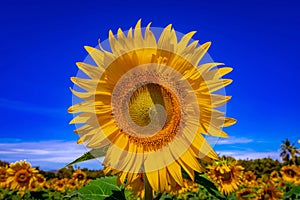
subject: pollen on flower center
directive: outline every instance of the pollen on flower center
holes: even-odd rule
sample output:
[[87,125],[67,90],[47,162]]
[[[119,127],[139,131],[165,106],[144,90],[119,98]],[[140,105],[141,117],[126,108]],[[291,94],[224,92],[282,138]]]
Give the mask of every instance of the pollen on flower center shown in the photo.
[[167,116],[167,121],[169,121],[173,112],[173,107],[172,107],[174,99],[172,95],[168,90],[161,86],[157,84],[150,83],[142,86],[137,89],[133,94],[130,99],[129,106],[129,113],[132,119],[137,125],[141,126],[145,126],[149,125],[154,117],[157,119],[159,124],[165,125],[165,113],[161,113],[159,107],[154,105],[161,105],[165,110]]
[[[131,130],[127,133],[131,141],[143,146],[145,149],[152,150],[158,149],[167,144],[175,137],[180,121],[181,110],[180,109],[179,103],[175,95],[170,91],[159,84],[149,83],[138,88],[133,94],[130,99],[128,108],[131,120],[139,126],[143,127],[145,131],[142,133],[137,133],[133,130]],[[133,135],[132,132],[135,132]]]

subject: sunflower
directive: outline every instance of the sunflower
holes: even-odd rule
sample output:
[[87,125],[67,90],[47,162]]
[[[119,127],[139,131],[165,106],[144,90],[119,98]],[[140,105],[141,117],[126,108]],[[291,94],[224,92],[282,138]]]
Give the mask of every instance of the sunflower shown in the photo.
[[256,185],[256,177],[255,173],[251,171],[248,171],[244,173],[244,184],[248,186],[252,186]]
[[131,181],[127,184],[126,188],[132,191],[135,196],[141,197],[143,198],[145,194],[144,185],[144,177],[143,179],[144,174],[142,173],[138,173],[140,174],[135,174],[135,175]]
[[283,166],[280,171],[280,172],[282,176],[282,178],[284,181],[293,183],[293,182],[297,181],[297,179],[300,175],[299,170],[296,165],[293,165],[289,166]]
[[38,186],[42,188],[43,188],[46,182],[46,181],[45,177],[41,174],[37,174],[36,176],[35,174],[35,178],[36,180],[35,181]]
[[79,183],[84,183],[86,181],[87,177],[87,176],[84,172],[80,170],[76,170],[72,175],[72,178]]
[[79,186],[78,182],[74,179],[69,179],[67,183],[67,188],[74,189],[80,188],[79,187]]
[[270,177],[270,181],[276,183],[278,183],[280,181],[280,177],[278,172],[277,171],[273,171],[272,173],[271,171]]
[[[203,58],[206,54],[211,42],[200,45],[191,39],[195,32],[191,32],[183,36],[178,41],[176,31],[169,24],[165,29],[157,31],[159,29],[150,30],[150,23],[145,29],[141,29],[141,21],[138,21],[133,32],[132,28],[126,33],[119,29],[116,37],[109,31],[109,43],[111,51],[104,50],[100,43],[99,48],[85,47],[90,56],[86,62],[77,62],[78,68],[89,77],[71,77],[72,82],[76,85],[75,89],[71,89],[72,93],[82,101],[76,102],[67,110],[76,115],[70,123],[79,125],[75,132],[80,136],[78,144],[86,143],[87,147],[95,149],[108,147],[103,164],[109,170],[113,170],[118,176],[118,182],[130,185],[142,179],[147,178],[151,187],[156,191],[166,191],[171,186],[179,185],[183,187],[182,169],[184,169],[194,181],[194,171],[200,172],[204,171],[196,158],[201,158],[209,161],[219,158],[202,134],[219,137],[229,137],[221,128],[235,124],[235,119],[225,117],[223,112],[217,109],[228,101],[231,97],[221,94],[225,86],[231,83],[231,79],[221,79],[223,75],[227,74],[233,69],[229,67],[216,68],[224,64],[212,62],[203,63]],[[143,177],[141,173],[146,173]],[[156,38],[157,33],[160,35]]]
[[259,192],[259,199],[262,200],[280,200],[282,198],[283,194],[283,192],[278,189],[275,185],[271,184],[268,184],[264,186]]
[[208,166],[209,171],[208,172],[208,177],[218,185],[220,191],[224,194],[229,194],[234,191],[238,189],[238,186],[242,184],[243,178],[243,169],[245,169],[241,166],[239,164],[238,166],[236,161],[232,161],[222,160],[221,161],[217,161],[212,165]]
[[23,190],[23,192],[27,189],[29,189],[31,184],[34,180],[34,175],[39,171],[34,168],[31,168],[31,167],[30,163],[21,160],[21,161],[13,163],[11,163],[7,171],[8,173],[7,183],[10,184],[10,189],[13,190],[18,190],[22,192]]
[[199,190],[199,184],[195,183],[192,181],[187,179],[183,179],[183,186],[176,185],[178,186],[174,188],[170,188],[173,189],[168,192],[171,194],[176,195],[180,194],[184,194],[189,191],[192,192],[198,192]]
[[36,181],[32,181],[29,186],[29,190],[32,191],[37,191],[40,187]]
[[7,172],[7,167],[0,167],[0,188],[6,188],[7,184],[6,183],[8,175]]
[[53,189],[61,192],[65,192],[66,190],[66,184],[65,180],[61,179],[63,180],[59,180],[54,183],[53,183],[52,187]]
[[257,200],[258,198],[257,194],[251,189],[249,188],[244,188],[240,190],[241,191],[236,192],[236,195],[239,200]]

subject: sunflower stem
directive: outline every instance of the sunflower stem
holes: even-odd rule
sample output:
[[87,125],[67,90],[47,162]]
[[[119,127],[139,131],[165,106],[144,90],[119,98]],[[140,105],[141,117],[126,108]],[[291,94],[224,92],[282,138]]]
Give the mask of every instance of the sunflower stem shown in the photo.
[[144,187],[145,191],[144,200],[153,200],[153,193],[152,188],[150,184],[146,175],[146,173],[144,173]]

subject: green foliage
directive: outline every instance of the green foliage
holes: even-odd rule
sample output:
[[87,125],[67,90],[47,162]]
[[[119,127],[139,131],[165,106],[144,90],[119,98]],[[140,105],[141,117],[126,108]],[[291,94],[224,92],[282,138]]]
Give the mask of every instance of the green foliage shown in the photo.
[[204,174],[198,174],[198,172],[195,176],[195,182],[201,185],[212,195],[216,197],[221,200],[226,199],[225,196],[220,193],[217,188],[214,184],[214,183],[210,181],[208,177]]
[[74,199],[99,200],[108,200],[112,199],[119,200],[126,200],[125,198],[124,189],[119,188],[116,183],[116,179],[118,179],[114,176],[112,177],[106,177],[94,180],[88,185],[81,188],[77,191],[74,192],[67,196],[70,198]]
[[283,195],[284,199],[289,200],[300,199],[300,185],[296,186],[293,185],[289,183],[286,186],[284,196]]
[[98,158],[105,156],[106,152],[108,148],[108,146],[103,147],[98,149],[93,149],[86,153],[85,153],[81,156],[70,163],[66,165],[68,166],[81,162],[93,159]]
[[273,171],[279,171],[280,169],[283,165],[283,163],[281,163],[277,160],[274,160],[270,158],[262,158],[264,159],[244,160],[238,160],[238,163],[242,166],[244,167],[244,171],[252,171],[256,174],[258,178],[262,177],[265,174],[269,174]]
[[0,188],[0,200],[59,200],[64,199],[65,194],[51,189],[44,189],[42,190],[40,189],[36,191],[31,191],[27,190],[23,195],[18,194],[18,191],[16,190],[7,190]]

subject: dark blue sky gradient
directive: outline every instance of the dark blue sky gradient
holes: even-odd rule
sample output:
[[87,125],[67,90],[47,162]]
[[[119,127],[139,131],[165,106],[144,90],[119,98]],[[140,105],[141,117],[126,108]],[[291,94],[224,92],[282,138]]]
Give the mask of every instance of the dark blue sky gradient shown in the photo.
[[279,142],[287,137],[295,141],[300,137],[299,108],[300,98],[299,89],[300,85],[299,76],[300,68],[299,64],[300,28],[300,1],[252,1],[184,1],[138,1],[134,2],[120,1],[67,1],[63,2],[21,1],[7,1],[1,3],[0,10],[0,30],[1,46],[0,50],[1,60],[0,109],[1,113],[0,142],[24,141],[61,140],[74,140],[78,138],[72,131],[75,127],[67,124],[72,117],[66,110],[72,104],[69,88],[72,84],[69,79],[77,73],[75,62],[83,60],[87,54],[84,49],[84,45],[96,46],[98,38],[105,41],[111,28],[115,33],[120,26],[124,31],[133,26],[141,17],[143,26],[152,20],[152,26],[163,27],[171,23],[177,31],[184,33],[194,30],[198,30],[194,38],[202,42],[213,41],[209,53],[215,61],[222,62],[234,68],[233,72],[227,76],[234,80],[233,84],[227,87],[226,92],[233,97],[227,107],[228,116],[237,118],[238,122],[235,126],[226,129],[230,136],[250,138],[256,141],[262,141],[261,145],[255,142],[247,144],[247,148],[258,150],[268,149],[275,150],[279,148]]

